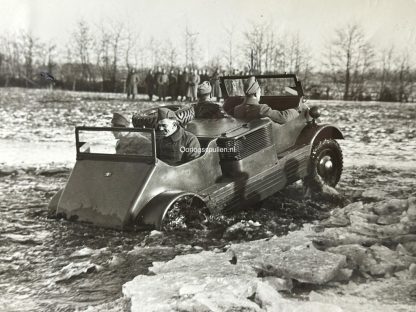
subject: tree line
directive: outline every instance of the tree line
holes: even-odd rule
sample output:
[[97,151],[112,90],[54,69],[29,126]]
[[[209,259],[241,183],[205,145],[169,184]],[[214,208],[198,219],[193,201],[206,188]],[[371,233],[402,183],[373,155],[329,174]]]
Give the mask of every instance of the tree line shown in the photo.
[[[302,80],[306,92],[311,98],[352,100],[415,101],[415,87],[416,71],[408,51],[395,49],[394,45],[386,49],[378,49],[373,45],[362,27],[355,23],[341,25],[330,34],[323,51],[316,55],[298,33],[279,34],[271,22],[250,23],[246,30],[238,30],[235,25],[227,25],[223,27],[223,33],[218,35],[224,42],[222,50],[215,53],[203,61],[199,33],[186,26],[183,33],[183,41],[174,43],[169,39],[163,40],[152,37],[146,39],[127,23],[111,21],[93,24],[80,19],[74,28],[68,41],[65,46],[59,46],[53,42],[46,42],[24,31],[15,34],[5,33],[0,36],[0,86],[42,87],[51,86],[64,89],[109,92],[123,92],[128,71],[134,69],[140,76],[139,90],[143,92],[145,76],[148,70],[160,67],[168,69],[191,68],[208,70],[211,74],[218,70],[225,75],[239,73],[295,73]],[[53,83],[43,80],[39,73],[44,71],[50,73],[57,80]]]

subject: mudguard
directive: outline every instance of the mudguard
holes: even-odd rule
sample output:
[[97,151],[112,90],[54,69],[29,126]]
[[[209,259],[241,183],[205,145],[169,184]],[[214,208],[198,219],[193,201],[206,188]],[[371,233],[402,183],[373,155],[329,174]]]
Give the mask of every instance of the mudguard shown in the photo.
[[177,200],[182,197],[189,195],[193,196],[205,204],[204,200],[198,195],[193,193],[181,191],[167,191],[158,195],[149,201],[149,202],[141,211],[136,222],[140,225],[153,226],[157,229],[161,228],[162,221],[171,205]]
[[319,125],[311,123],[304,127],[297,139],[296,144],[297,146],[310,144],[311,147],[320,141],[326,139],[344,139],[342,132],[337,127],[329,125]]

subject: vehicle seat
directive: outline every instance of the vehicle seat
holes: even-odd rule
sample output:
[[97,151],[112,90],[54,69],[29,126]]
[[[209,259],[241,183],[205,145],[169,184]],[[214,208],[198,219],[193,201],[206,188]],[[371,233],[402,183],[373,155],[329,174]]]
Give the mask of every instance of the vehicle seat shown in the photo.
[[266,104],[274,110],[278,110],[281,111],[293,108],[298,108],[301,98],[296,96],[261,96],[260,99],[259,103],[262,104]]
[[[197,137],[199,141],[201,149],[205,149],[208,145],[211,142],[212,138],[204,137]],[[200,156],[198,157],[200,157],[205,154],[205,151],[202,151]]]
[[243,96],[240,96],[236,97],[230,97],[226,99],[225,100],[223,106],[224,111],[228,114],[232,116],[234,115],[234,109],[235,107],[243,102],[244,98]]

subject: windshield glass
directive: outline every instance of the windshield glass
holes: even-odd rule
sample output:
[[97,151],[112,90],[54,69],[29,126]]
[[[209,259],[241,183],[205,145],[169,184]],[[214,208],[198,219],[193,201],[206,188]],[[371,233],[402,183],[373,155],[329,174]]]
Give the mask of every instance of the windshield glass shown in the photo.
[[[257,80],[261,89],[261,96],[299,96],[298,92],[296,89],[296,81],[292,78],[258,78]],[[245,96],[244,89],[244,84],[248,78],[241,78],[233,79],[225,77],[224,81],[225,87],[227,91],[228,96]]]
[[152,132],[142,132],[134,131],[135,129],[128,128],[124,129],[109,128],[104,131],[102,127],[100,130],[88,129],[78,129],[78,140],[77,142],[78,152],[82,154],[96,154],[119,155],[142,156],[149,157],[153,157],[152,138]]

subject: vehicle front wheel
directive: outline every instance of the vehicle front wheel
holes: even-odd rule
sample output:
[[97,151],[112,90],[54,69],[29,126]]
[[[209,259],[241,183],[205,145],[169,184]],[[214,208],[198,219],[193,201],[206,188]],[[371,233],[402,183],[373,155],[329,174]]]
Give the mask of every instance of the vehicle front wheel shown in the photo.
[[311,155],[311,159],[309,171],[309,175],[303,180],[308,184],[325,184],[332,187],[336,186],[340,179],[343,168],[343,158],[342,151],[338,143],[333,139],[326,139],[321,141],[313,147]]
[[177,200],[169,207],[162,220],[161,229],[165,231],[173,230],[194,228],[195,229],[201,229],[205,228],[208,221],[209,211],[202,200],[197,197],[191,195],[183,196]]

